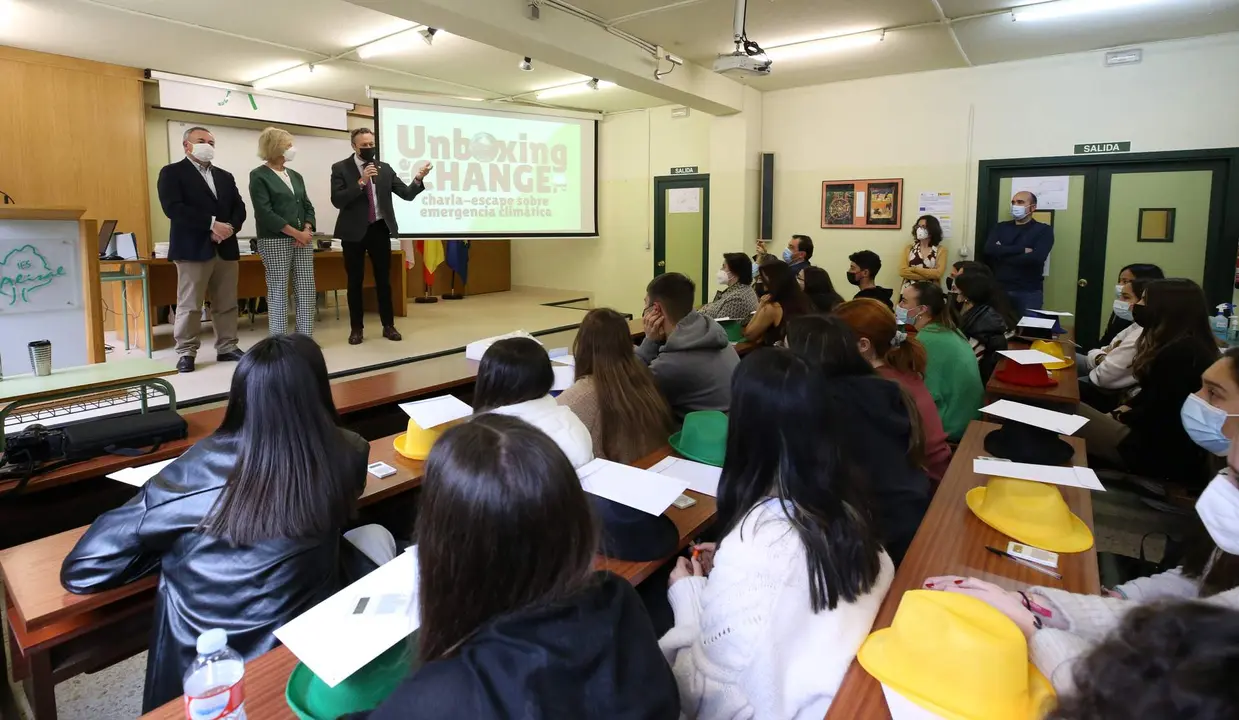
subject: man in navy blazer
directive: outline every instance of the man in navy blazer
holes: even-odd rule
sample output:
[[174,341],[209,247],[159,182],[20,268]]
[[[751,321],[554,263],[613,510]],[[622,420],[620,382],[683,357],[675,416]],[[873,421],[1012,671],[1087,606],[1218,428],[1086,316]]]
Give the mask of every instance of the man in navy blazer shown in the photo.
[[349,307],[351,330],[349,344],[355,345],[363,342],[363,322],[364,310],[362,291],[366,254],[370,256],[384,338],[398,342],[402,337],[395,327],[389,275],[391,258],[390,238],[399,232],[392,201],[392,193],[409,202],[424,190],[423,179],[432,169],[428,163],[414,175],[412,184],[406,184],[389,165],[378,160],[374,133],[368,127],[352,130],[351,139],[355,154],[332,165],[331,178],[331,202],[339,211],[333,236],[341,240],[348,285],[347,298]]
[[186,158],[161,168],[158,180],[158,194],[162,209],[171,222],[168,258],[177,266],[178,288],[174,331],[179,373],[193,372],[200,343],[201,308],[205,299],[210,298],[215,336],[216,360],[237,361],[242,357],[237,338],[238,308],[237,298],[239,249],[236,234],[247,218],[247,210],[232,174],[213,165],[215,140],[211,132],[201,127],[192,127],[183,133],[183,148]]

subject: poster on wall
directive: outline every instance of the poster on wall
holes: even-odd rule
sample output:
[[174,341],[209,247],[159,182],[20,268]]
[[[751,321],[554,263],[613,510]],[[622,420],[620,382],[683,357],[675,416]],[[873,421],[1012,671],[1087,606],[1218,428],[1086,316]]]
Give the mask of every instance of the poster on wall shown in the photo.
[[1051,176],[1049,177],[1022,177],[1012,178],[1012,198],[1017,193],[1025,191],[1033,193],[1037,198],[1037,206],[1039,210],[1068,210],[1068,200],[1070,176]]
[[920,215],[931,215],[937,218],[941,227],[944,239],[950,239],[953,235],[953,195],[949,192],[921,191],[919,195],[918,210]]
[[824,202],[825,206],[823,226],[851,226],[854,222],[854,216],[855,190],[852,184],[840,184],[838,185],[828,185],[825,190]]
[[821,228],[851,228],[855,229],[868,228],[899,229],[902,223],[902,179],[823,181],[822,186]]

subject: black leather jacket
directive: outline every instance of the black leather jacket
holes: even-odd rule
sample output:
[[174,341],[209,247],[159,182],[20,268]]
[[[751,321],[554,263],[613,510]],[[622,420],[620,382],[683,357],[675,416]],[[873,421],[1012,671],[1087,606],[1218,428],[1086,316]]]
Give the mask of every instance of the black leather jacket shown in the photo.
[[1007,328],[1001,315],[990,305],[978,305],[963,313],[959,323],[959,328],[970,340],[978,357],[979,366],[983,382],[988,382],[1000,358],[999,351],[1008,349]]
[[[272,540],[253,546],[239,546],[196,530],[216,501],[237,459],[236,438],[218,433],[202,441],[150,480],[130,502],[97,518],[62,564],[61,583],[70,592],[84,594],[115,588],[155,572],[161,573],[152,627],[142,711],[150,711],[182,694],[183,674],[195,657],[197,635],[216,626],[228,632],[230,646],[249,660],[277,645],[273,631],[342,588],[347,578],[341,566],[342,552],[341,531],[317,540]],[[358,498],[364,490],[369,450],[367,441],[342,428],[338,452],[354,456],[350,466],[355,468],[344,481],[355,484]]]

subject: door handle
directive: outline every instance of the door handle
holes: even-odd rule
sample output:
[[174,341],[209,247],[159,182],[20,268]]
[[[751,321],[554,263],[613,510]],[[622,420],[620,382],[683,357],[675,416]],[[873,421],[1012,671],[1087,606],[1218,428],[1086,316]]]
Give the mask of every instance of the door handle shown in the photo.
[[1085,279],[1081,278],[1080,280],[1079,278],[1077,283],[1079,288],[1084,288],[1088,286],[1088,282],[1087,279]]
[[664,261],[658,261],[656,266],[662,268],[666,266],[666,262]]

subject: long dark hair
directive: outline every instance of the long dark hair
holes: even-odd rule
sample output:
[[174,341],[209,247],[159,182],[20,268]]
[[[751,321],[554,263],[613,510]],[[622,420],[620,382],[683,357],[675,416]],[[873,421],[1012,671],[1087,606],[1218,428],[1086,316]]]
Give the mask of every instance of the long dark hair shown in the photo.
[[[1008,330],[1014,329],[1018,321],[1009,303],[1005,293],[991,274],[965,271],[957,277],[954,284],[962,296],[967,298],[973,306],[987,305],[994,309],[1003,319],[1005,325]],[[954,318],[958,326],[962,317],[962,305],[960,311],[960,318]]]
[[324,538],[341,529],[353,513],[365,473],[364,463],[352,467],[352,454],[341,451],[342,437],[328,379],[327,367],[320,348],[309,336],[295,334],[269,337],[257,343],[242,357],[232,379],[227,408],[217,434],[234,437],[238,454],[222,492],[201,526],[205,532],[240,545],[252,545],[268,539],[301,539]]
[[749,257],[743,253],[726,253],[723,255],[724,263],[730,272],[735,275],[739,284],[744,285],[751,285],[753,279],[752,274],[753,268],[753,264]]
[[428,457],[416,531],[420,579],[420,659],[426,663],[451,655],[478,629],[496,617],[528,607],[557,602],[581,590],[589,584],[599,535],[589,502],[574,469],[560,448],[544,433],[518,418],[488,413],[447,431],[435,444]]
[[808,297],[800,287],[788,264],[779,260],[762,265],[759,269],[759,274],[771,302],[779,303],[783,311],[783,322],[796,315],[814,312]]
[[801,271],[804,281],[804,291],[818,312],[832,312],[836,306],[842,303],[843,299],[835,289],[828,273],[824,268],[813,266],[807,266]]
[[[812,611],[835,608],[841,600],[851,602],[873,589],[881,569],[880,541],[858,480],[842,463],[835,425],[841,420],[830,414],[827,403],[822,402],[824,377],[788,349],[764,348],[751,353],[734,373],[725,461],[719,485],[717,520],[723,536],[741,526],[751,510],[768,497],[776,498],[777,512],[786,516],[805,549]],[[769,441],[771,420],[779,425],[778,441]]]
[[1134,278],[1149,280],[1162,279],[1166,278],[1164,272],[1158,265],[1150,263],[1132,263],[1120,269],[1120,275],[1125,271],[1130,272]]
[[[636,357],[627,320],[615,310],[604,308],[589,311],[583,319],[573,346],[576,379],[592,378],[599,414],[599,426],[597,430],[605,457],[617,462],[630,462],[652,451],[667,441],[673,420],[667,401],[658,389],[648,368]],[[634,457],[627,457],[635,450],[638,454]]]
[[487,349],[479,365],[473,398],[473,411],[479,413],[541,398],[549,394],[554,383],[554,375],[549,357],[544,347],[533,339],[517,337],[498,340]]
[[947,305],[945,291],[936,283],[925,281],[919,281],[912,286],[917,295],[918,304],[927,308],[933,320],[943,327],[961,334],[952,315],[947,309]]
[[1136,344],[1136,353],[1133,363],[1133,374],[1142,384],[1150,379],[1145,375],[1158,353],[1173,343],[1186,342],[1203,364],[1211,364],[1218,358],[1219,350],[1208,324],[1208,305],[1204,293],[1193,280],[1181,278],[1153,280],[1147,284],[1143,297],[1149,320],[1149,327],[1145,327]]

